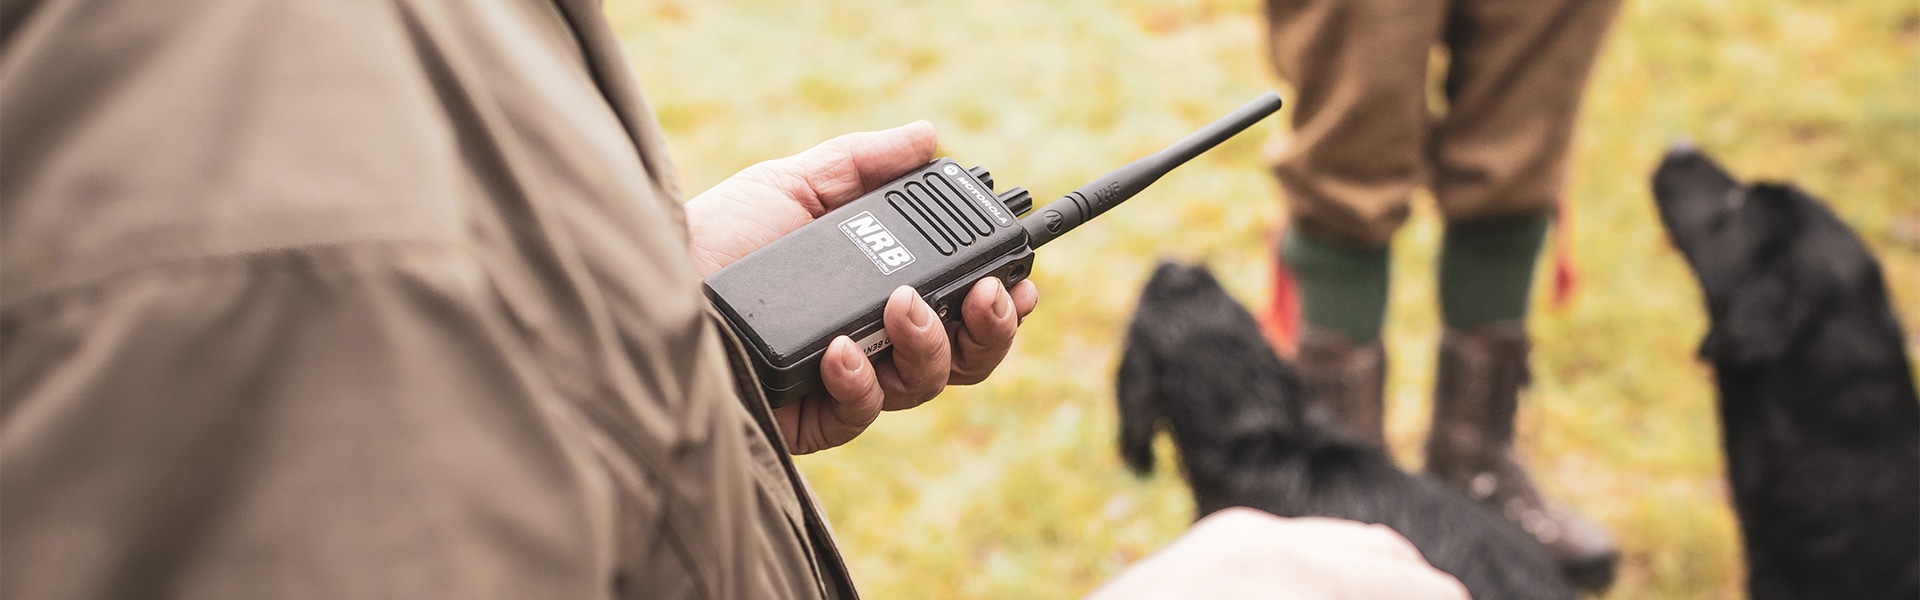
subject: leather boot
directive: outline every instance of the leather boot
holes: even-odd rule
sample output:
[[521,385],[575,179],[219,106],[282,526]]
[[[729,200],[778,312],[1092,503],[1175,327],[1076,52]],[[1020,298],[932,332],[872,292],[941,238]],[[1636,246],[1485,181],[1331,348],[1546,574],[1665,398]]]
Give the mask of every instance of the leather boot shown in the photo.
[[1528,360],[1529,344],[1522,323],[1508,321],[1479,326],[1469,330],[1447,329],[1441,340],[1432,427],[1428,441],[1426,471],[1498,511],[1548,548],[1573,583],[1594,592],[1603,591],[1613,580],[1618,551],[1606,531],[1563,506],[1544,501],[1513,452],[1514,421],[1520,389],[1529,382]]
[[1346,334],[1306,325],[1301,333],[1296,361],[1302,380],[1309,412],[1324,422],[1329,422],[1356,438],[1384,447],[1383,415],[1383,388],[1386,365],[1384,345],[1377,339],[1367,344],[1356,344]]

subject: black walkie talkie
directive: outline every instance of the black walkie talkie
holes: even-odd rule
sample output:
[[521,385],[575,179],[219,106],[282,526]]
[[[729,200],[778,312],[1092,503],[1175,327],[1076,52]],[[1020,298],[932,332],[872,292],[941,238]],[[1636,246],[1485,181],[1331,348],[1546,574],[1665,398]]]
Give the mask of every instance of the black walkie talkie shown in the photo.
[[959,304],[974,283],[986,277],[999,277],[1009,286],[1028,276],[1035,249],[1129,198],[1173,169],[1278,110],[1282,101],[1269,92],[1160,152],[1134,161],[1076,189],[1024,219],[1015,218],[1032,208],[1031,194],[1018,186],[995,196],[991,176],[981,167],[967,169],[944,157],[896,179],[794,231],[707,277],[706,294],[745,341],[772,405],[778,407],[820,387],[819,361],[833,338],[847,334],[871,357],[892,347],[881,322],[884,306],[893,289],[909,284],[924,297],[944,322],[960,319]]

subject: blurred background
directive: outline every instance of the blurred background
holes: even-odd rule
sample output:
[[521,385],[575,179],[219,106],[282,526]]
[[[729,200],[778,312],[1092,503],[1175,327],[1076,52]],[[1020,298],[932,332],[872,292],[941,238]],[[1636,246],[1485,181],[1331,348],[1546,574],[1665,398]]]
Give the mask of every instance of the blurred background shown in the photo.
[[[1586,96],[1569,196],[1570,245],[1582,283],[1571,303],[1551,307],[1539,276],[1534,309],[1534,385],[1519,414],[1520,445],[1546,492],[1610,527],[1625,555],[1612,598],[1733,598],[1744,594],[1736,526],[1728,502],[1710,371],[1693,352],[1706,327],[1697,287],[1657,223],[1646,181],[1668,141],[1688,136],[1743,178],[1793,180],[1825,199],[1879,253],[1915,356],[1920,356],[1920,4],[1911,0],[1629,0],[1605,46]],[[692,195],[753,162],[797,152],[836,134],[929,119],[940,129],[941,154],[988,168],[1001,186],[1028,186],[1042,202],[1176,139],[1265,89],[1293,97],[1268,66],[1261,4],[1248,0],[981,0],[976,2],[609,0],[607,8],[669,137],[684,190]],[[1286,142],[1285,113],[1163,179],[1147,192],[1044,250],[1034,276],[1044,299],[993,380],[906,413],[890,413],[849,446],[799,460],[829,514],[864,595],[874,598],[1075,598],[1179,534],[1192,519],[1192,503],[1163,443],[1161,470],[1145,480],[1126,472],[1117,456],[1112,380],[1124,326],[1139,287],[1160,256],[1207,261],[1252,308],[1267,303],[1272,234],[1284,214],[1262,154]],[[1425,198],[1394,243],[1387,428],[1396,456],[1409,470],[1421,465],[1438,328],[1433,260],[1441,228]]]

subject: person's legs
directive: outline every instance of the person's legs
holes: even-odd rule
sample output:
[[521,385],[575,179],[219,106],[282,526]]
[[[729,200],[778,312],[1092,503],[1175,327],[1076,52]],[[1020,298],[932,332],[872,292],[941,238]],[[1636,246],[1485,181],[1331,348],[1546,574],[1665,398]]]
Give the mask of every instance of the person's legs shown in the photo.
[[1439,299],[1443,322],[1448,328],[1469,329],[1489,323],[1504,321],[1524,321],[1536,263],[1543,247],[1549,223],[1545,215],[1522,216],[1450,223],[1446,227],[1439,259]]
[[1447,105],[1428,142],[1434,194],[1445,219],[1450,223],[1550,213],[1565,184],[1573,130],[1586,81],[1605,34],[1619,5],[1618,0],[1461,0],[1449,15],[1444,36],[1450,59],[1444,89]]
[[1295,229],[1282,241],[1281,256],[1298,281],[1303,319],[1307,326],[1302,328],[1296,360],[1306,391],[1308,406],[1354,435],[1384,447],[1383,419],[1385,352],[1380,338],[1388,297],[1389,264],[1387,248],[1358,249],[1339,246]]
[[1572,134],[1586,80],[1619,0],[1462,0],[1448,17],[1444,38],[1450,57],[1444,92],[1448,105],[1430,137],[1428,149],[1433,170],[1432,187],[1447,228],[1441,254],[1440,291],[1443,319],[1449,327],[1464,328],[1504,320],[1523,320],[1534,267],[1549,222],[1565,184]]
[[1281,254],[1301,285],[1303,319],[1318,329],[1342,334],[1353,342],[1364,344],[1378,340],[1383,326],[1387,301],[1390,264],[1388,248],[1352,248],[1342,246],[1296,229],[1288,233],[1282,243]]
[[1433,424],[1427,447],[1427,471],[1495,508],[1549,547],[1576,583],[1591,589],[1604,589],[1611,581],[1617,554],[1608,535],[1596,525],[1542,499],[1513,452],[1513,422],[1521,389],[1527,384],[1529,344],[1524,321],[1528,292],[1548,220],[1566,177],[1569,142],[1587,74],[1618,4],[1616,0],[1467,0],[1456,6],[1445,35],[1451,57],[1445,92],[1450,105],[1432,137],[1433,188],[1447,227],[1439,271],[1443,320],[1447,326],[1440,345]]
[[1293,138],[1272,168],[1288,199],[1291,227],[1280,254],[1297,277],[1305,321],[1299,341],[1298,364],[1306,386],[1308,405],[1359,437],[1380,443],[1385,355],[1379,336],[1387,302],[1388,240],[1407,217],[1408,195],[1426,179],[1425,134],[1430,125],[1425,99],[1428,54],[1440,35],[1448,3],[1395,0],[1268,0],[1270,47],[1275,68],[1295,89],[1292,111]]
[[1408,195],[1426,180],[1426,133],[1430,126],[1426,103],[1427,60],[1432,46],[1439,42],[1448,3],[1399,0],[1269,0],[1267,5],[1272,61],[1280,76],[1292,84],[1292,137],[1272,168],[1287,198],[1293,228],[1306,230],[1320,239],[1351,248],[1382,249],[1407,216]]

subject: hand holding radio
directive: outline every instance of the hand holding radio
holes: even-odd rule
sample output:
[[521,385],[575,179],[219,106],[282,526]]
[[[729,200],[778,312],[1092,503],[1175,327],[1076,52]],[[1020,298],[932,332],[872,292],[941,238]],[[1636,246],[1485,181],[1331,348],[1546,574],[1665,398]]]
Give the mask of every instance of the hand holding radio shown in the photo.
[[[896,344],[890,360],[872,360],[845,335],[831,342],[818,365],[822,389],[775,409],[775,418],[792,453],[806,453],[845,444],[871,424],[881,410],[909,409],[935,397],[945,386],[978,383],[1007,356],[1018,321],[1037,306],[1038,289],[1024,280],[1008,291],[994,278],[974,284],[962,304],[960,321],[945,324],[911,287],[896,289],[884,308],[885,329]],[[933,159],[934,128],[923,121],[887,130],[842,135],[797,155],[755,164],[686,203],[690,250],[698,274],[704,277],[851,200]]]
[[[891,352],[898,341],[882,318],[889,298],[903,285],[911,286],[945,323],[961,324],[963,302],[975,285],[989,278],[1017,288],[1031,273],[1037,249],[1139,193],[1174,168],[1208,150],[1278,110],[1282,101],[1268,92],[1167,147],[1115,169],[1036,209],[1031,192],[1018,186],[997,191],[992,175],[983,167],[967,167],[947,157],[896,173],[896,178],[877,184],[864,176],[842,176],[840,190],[863,188],[864,194],[827,205],[810,220],[706,276],[706,295],[745,344],[771,405],[778,407],[822,388],[821,369],[830,347],[849,337],[869,357]],[[924,159],[931,153],[916,152],[895,158]],[[844,160],[858,166],[852,154]]]
[[[747,348],[763,388],[795,452],[807,452],[844,443],[864,430],[881,409],[914,407],[937,394],[958,372],[966,382],[985,376],[1004,356],[1017,323],[1002,311],[981,312],[980,303],[999,294],[974,293],[984,286],[1014,285],[1009,298],[1022,317],[1038,299],[1028,279],[1037,249],[1130,198],[1172,170],[1280,109],[1282,100],[1268,92],[1167,147],[1122,166],[1037,209],[1030,193],[1019,186],[997,192],[990,172],[945,158],[934,160],[931,125],[916,123],[886,131],[841,136],[799,155],[753,166],[690,203],[687,214],[706,294]],[[892,355],[877,366],[863,357]],[[949,346],[949,332],[964,343]]]
[[690,200],[686,205],[691,247],[697,273],[703,278],[797,228],[905,172],[928,163],[935,151],[936,135],[932,124],[919,121],[887,130],[852,133],[835,137],[799,154],[757,163],[739,172]]

